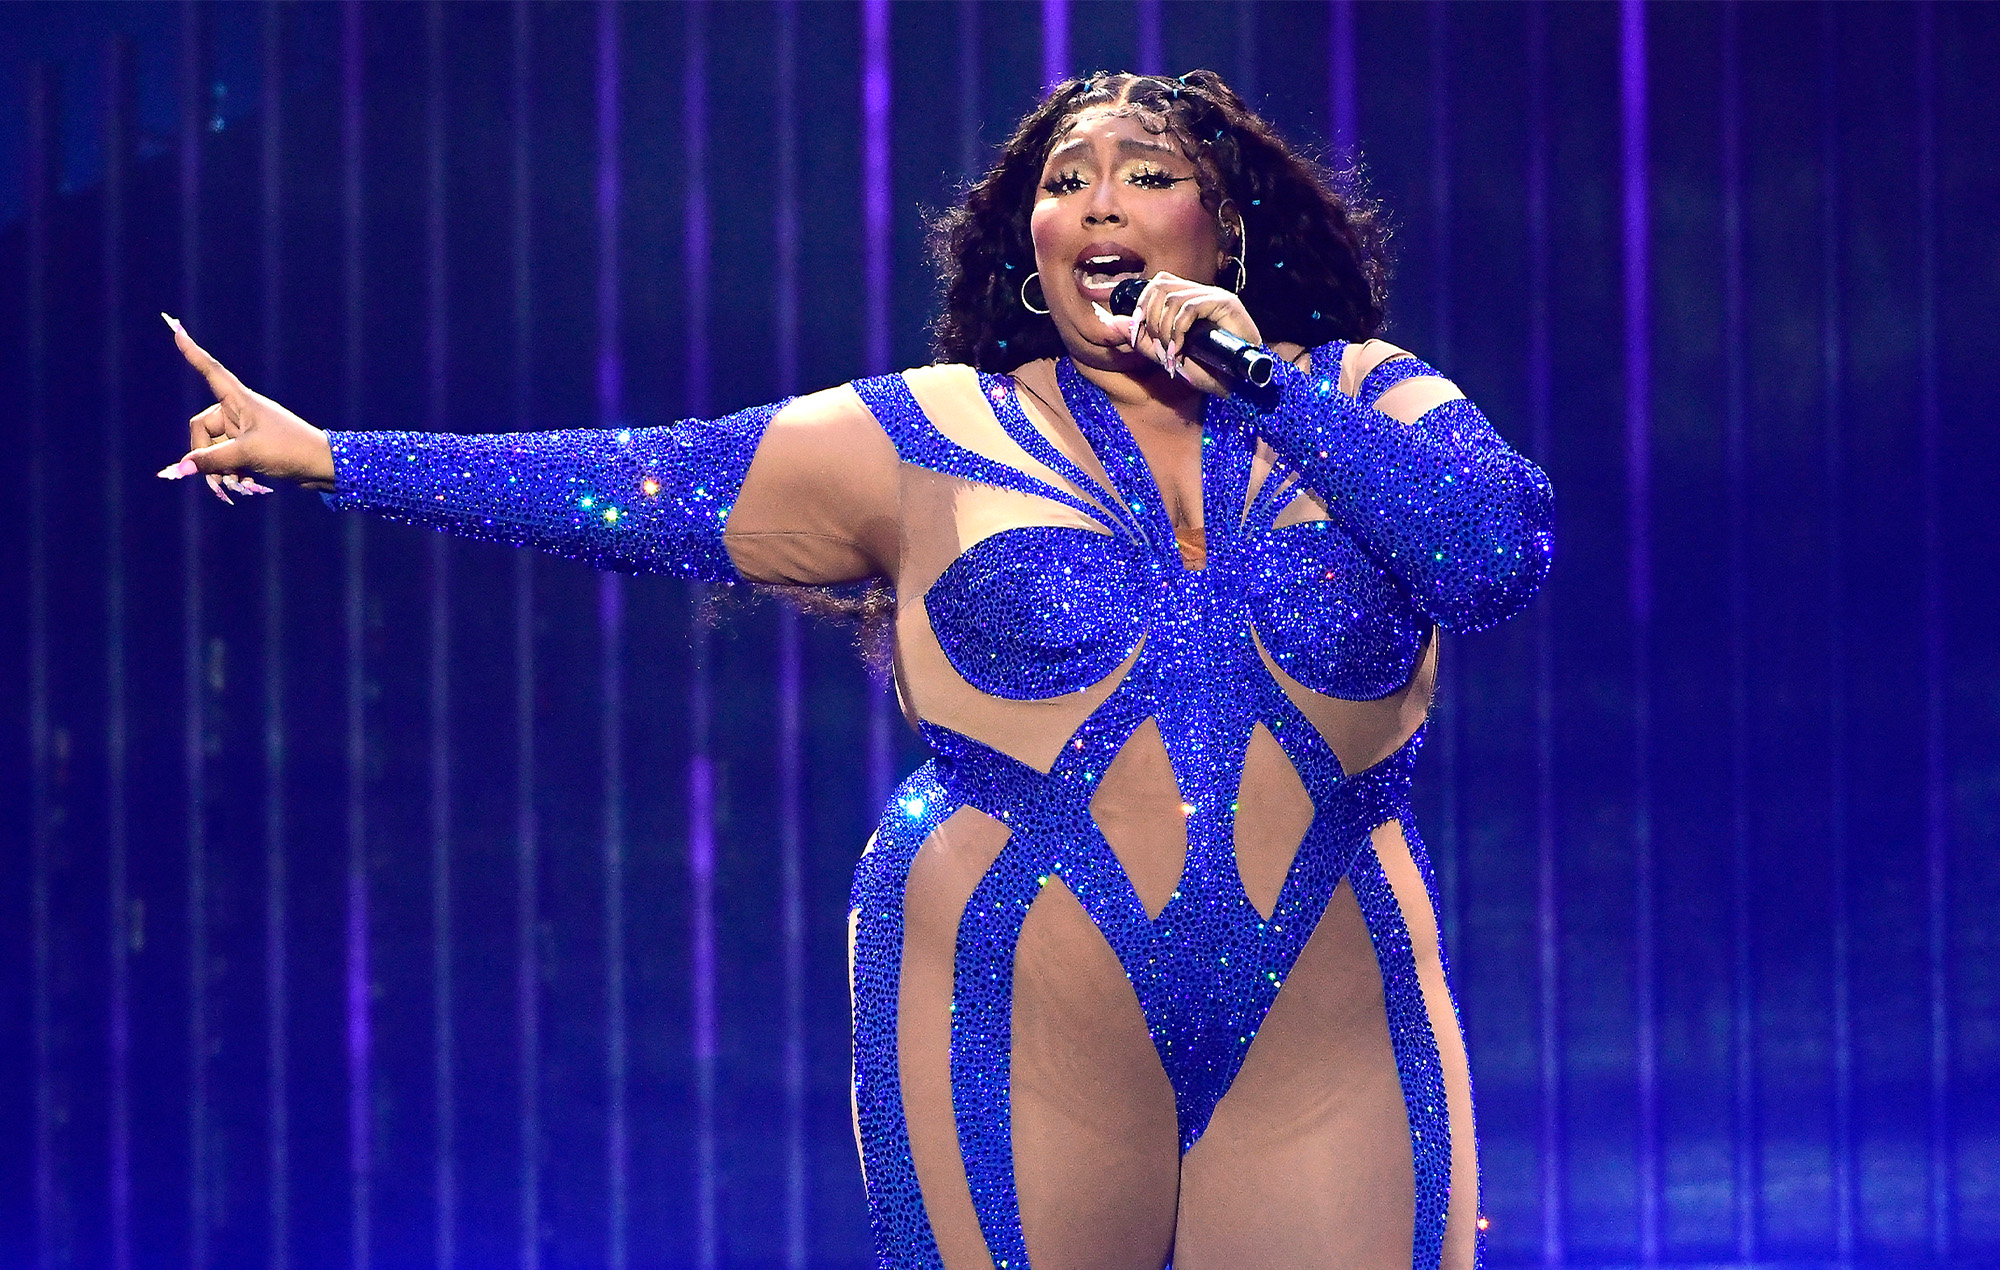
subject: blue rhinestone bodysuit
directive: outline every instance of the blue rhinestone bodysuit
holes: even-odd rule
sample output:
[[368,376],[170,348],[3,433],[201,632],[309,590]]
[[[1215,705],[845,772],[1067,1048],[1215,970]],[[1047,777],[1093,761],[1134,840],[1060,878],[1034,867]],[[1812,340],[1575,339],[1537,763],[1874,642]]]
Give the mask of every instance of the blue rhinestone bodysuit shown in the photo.
[[[1436,666],[1438,631],[1478,630],[1518,611],[1538,586],[1551,556],[1549,486],[1462,398],[1403,423],[1372,407],[1398,381],[1437,372],[1403,355],[1341,390],[1344,344],[1313,350],[1310,372],[1283,364],[1267,399],[1211,399],[1202,427],[1200,537],[1179,534],[1145,458],[1108,399],[1067,361],[1005,376],[937,366],[679,428],[465,437],[402,433],[335,433],[336,504],[622,568],[722,580],[834,583],[859,573],[852,520],[893,520],[897,690],[934,757],[896,790],[856,870],[852,900],[855,1115],[878,1254],[884,1267],[1472,1265],[1478,1212],[1469,1079],[1437,934],[1435,886],[1407,801]],[[812,506],[825,481],[840,482],[838,505]]]

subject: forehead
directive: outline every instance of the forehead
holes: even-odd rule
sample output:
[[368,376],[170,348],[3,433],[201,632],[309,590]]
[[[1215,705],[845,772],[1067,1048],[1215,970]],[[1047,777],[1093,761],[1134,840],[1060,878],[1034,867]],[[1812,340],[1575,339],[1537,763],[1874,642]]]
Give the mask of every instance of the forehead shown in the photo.
[[1149,112],[1129,103],[1109,103],[1087,108],[1074,117],[1055,138],[1050,149],[1051,157],[1062,152],[1102,143],[1130,148],[1156,149],[1164,155],[1186,157],[1171,133],[1160,127],[1160,121]]

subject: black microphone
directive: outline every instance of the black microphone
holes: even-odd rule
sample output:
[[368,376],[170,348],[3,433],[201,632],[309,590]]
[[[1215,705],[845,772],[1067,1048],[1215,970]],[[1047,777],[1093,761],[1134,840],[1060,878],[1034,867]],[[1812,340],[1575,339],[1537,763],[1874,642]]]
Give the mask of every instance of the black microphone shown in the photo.
[[[1259,388],[1269,387],[1273,373],[1274,357],[1268,350],[1217,327],[1207,319],[1197,319],[1191,326],[1183,345],[1183,352],[1217,378],[1230,385],[1246,384]],[[1117,316],[1132,316],[1147,284],[1147,279],[1132,277],[1116,285],[1110,298],[1110,309]]]

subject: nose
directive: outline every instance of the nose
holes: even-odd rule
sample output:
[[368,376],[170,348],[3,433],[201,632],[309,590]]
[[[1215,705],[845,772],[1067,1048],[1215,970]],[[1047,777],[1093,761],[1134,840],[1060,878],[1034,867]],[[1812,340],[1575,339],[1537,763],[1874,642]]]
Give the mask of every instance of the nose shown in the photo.
[[1092,227],[1109,224],[1122,225],[1124,220],[1118,197],[1117,182],[1110,180],[1099,180],[1090,187],[1090,198],[1084,209],[1084,224]]

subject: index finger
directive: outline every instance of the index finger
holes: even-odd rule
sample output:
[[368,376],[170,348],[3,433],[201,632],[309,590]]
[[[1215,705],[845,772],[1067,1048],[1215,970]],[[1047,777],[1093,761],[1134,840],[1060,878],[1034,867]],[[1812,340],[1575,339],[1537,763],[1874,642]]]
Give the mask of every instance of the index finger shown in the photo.
[[173,331],[176,345],[190,365],[203,375],[211,391],[220,402],[232,393],[245,393],[244,386],[218,360],[199,345],[187,334],[179,321],[168,314],[162,313],[163,318]]

